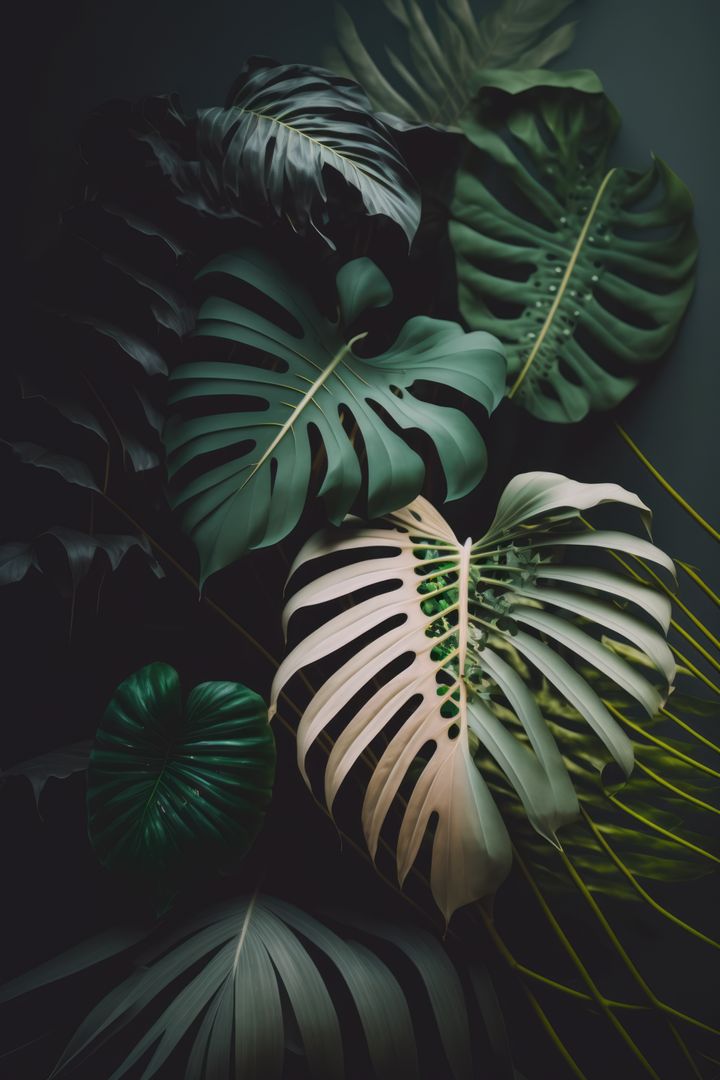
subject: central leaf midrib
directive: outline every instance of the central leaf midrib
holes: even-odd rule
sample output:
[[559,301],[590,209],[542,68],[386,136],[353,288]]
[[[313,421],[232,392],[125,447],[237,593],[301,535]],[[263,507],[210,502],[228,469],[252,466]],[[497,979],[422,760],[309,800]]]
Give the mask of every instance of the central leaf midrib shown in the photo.
[[537,357],[551,327],[566,293],[571,278],[578,261],[590,228],[606,190],[617,168],[610,168],[599,186],[579,233],[560,283],[557,294],[553,301],[536,340],[522,368],[508,393],[508,397],[512,398],[520,388]]
[[346,162],[354,169],[370,180],[377,183],[377,178],[364,168],[353,158],[336,150],[320,140],[312,137],[301,129],[285,122],[274,116],[240,106],[236,106],[242,114],[252,115],[283,127],[287,130],[317,146],[326,152]]
[[308,405],[313,402],[316,394],[352,350],[353,344],[366,337],[367,331],[355,336],[338,351],[327,366],[310,387],[284,423],[276,436],[262,454],[240,486],[238,492],[242,491],[271,456],[277,446],[292,428],[297,419]]

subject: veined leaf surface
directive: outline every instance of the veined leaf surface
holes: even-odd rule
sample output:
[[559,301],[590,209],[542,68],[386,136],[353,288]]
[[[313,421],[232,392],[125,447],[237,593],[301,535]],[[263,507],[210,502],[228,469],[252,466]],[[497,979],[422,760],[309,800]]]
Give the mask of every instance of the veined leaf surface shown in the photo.
[[310,225],[324,236],[328,197],[323,171],[330,168],[358,193],[367,215],[384,215],[399,224],[410,244],[420,221],[420,193],[389,131],[373,113],[365,93],[355,82],[324,69],[301,65],[281,65],[266,58],[253,57],[230,92],[227,108],[216,107],[200,111],[198,130],[200,178],[208,205],[228,209],[236,207],[251,215],[288,218],[296,232],[304,233]]
[[[410,768],[422,767],[403,813],[397,847],[397,870],[401,884],[414,862],[432,816],[438,814],[432,842],[431,888],[447,920],[457,907],[495,891],[508,872],[512,854],[505,825],[472,755],[478,749],[502,769],[535,829],[553,843],[558,828],[578,815],[577,797],[560,752],[533,694],[533,683],[544,677],[580,715],[628,776],[633,766],[632,743],[571,660],[590,662],[653,715],[673,680],[674,662],[664,636],[671,616],[668,597],[598,567],[557,565],[559,550],[607,548],[640,556],[673,572],[671,560],[649,542],[625,533],[578,530],[579,513],[600,503],[615,502],[649,513],[638,497],[613,484],[583,485],[551,473],[527,473],[512,480],[501,497],[493,523],[480,541],[462,543],[435,509],[421,498],[376,525],[352,524],[347,530],[316,534],[301,551],[291,571],[313,572],[313,578],[286,601],[284,623],[300,610],[341,600],[352,604],[303,638],[289,653],[276,675],[271,698],[271,717],[283,689],[296,673],[373,633],[316,691],[297,730],[298,764],[307,781],[306,759],[315,741],[342,710],[348,713],[325,766],[325,797],[329,810],[350,770],[371,743],[379,759],[366,789],[362,817],[366,841],[374,858],[385,818]],[[638,649],[655,669],[659,686],[604,646],[594,632],[609,629]],[[504,657],[509,642],[529,668],[525,680]],[[354,556],[347,565],[323,573],[323,558],[340,553]],[[523,734],[505,725],[498,713],[509,708]],[[377,745],[400,712],[404,718],[378,750]],[[370,587],[384,591],[365,599],[355,596]],[[401,670],[382,675],[395,661]],[[614,604],[615,599],[630,607],[635,615]]]
[[88,819],[91,842],[102,864],[149,884],[162,900],[198,867],[207,867],[248,850],[263,822],[274,779],[275,749],[264,702],[259,696],[239,683],[209,682],[194,687],[183,704],[178,674],[169,664],[152,663],[122,681],[107,708],[97,732],[88,770]]
[[684,182],[657,156],[645,173],[608,165],[607,157],[620,120],[593,72],[489,72],[459,123],[469,142],[456,179],[448,227],[456,259],[460,308],[471,327],[482,327],[496,334],[507,346],[509,394],[538,418],[556,422],[579,421],[590,411],[608,409],[622,401],[671,344],[693,291],[697,239],[692,223],[692,198]]
[[[318,432],[326,454],[326,471],[319,490],[331,522],[340,523],[362,491],[364,474],[350,430],[353,423],[362,438],[366,459],[368,509],[372,517],[396,509],[420,493],[426,473],[424,460],[384,419],[385,412],[400,430],[421,430],[433,441],[445,472],[448,499],[460,498],[476,485],[486,469],[485,445],[476,428],[461,410],[428,403],[411,393],[416,380],[451,388],[479,402],[490,413],[503,397],[504,361],[498,341],[483,332],[466,334],[458,324],[419,316],[408,320],[390,349],[376,356],[359,356],[354,347],[366,334],[350,337],[347,330],[369,309],[389,303],[393,292],[378,266],[365,257],[346,264],[336,276],[340,319],[333,323],[320,314],[310,294],[264,254],[248,248],[213,260],[202,274],[220,273],[236,283],[253,286],[297,328],[291,333],[282,322],[220,296],[208,298],[199,312],[197,336],[235,345],[238,360],[183,363],[173,374],[169,400],[172,410],[165,432],[171,501],[200,552],[203,580],[253,548],[268,546],[283,539],[297,524],[308,497],[312,472],[311,431]],[[206,411],[205,400],[223,397],[229,410],[219,414]],[[234,398],[254,398],[255,409],[244,402],[233,412]],[[194,477],[185,481],[183,470],[192,464]],[[226,454],[222,464],[215,464],[217,452]]]
[[395,118],[412,123],[428,122],[441,125],[454,125],[472,96],[478,79],[484,70],[502,67],[523,69],[543,67],[569,47],[574,37],[574,23],[567,23],[546,34],[547,27],[568,7],[571,0],[502,0],[498,7],[479,18],[474,14],[469,0],[438,0],[436,7],[436,29],[430,25],[418,0],[385,0],[385,6],[404,29],[410,56],[410,68],[388,47],[387,57],[402,90],[387,79],[363,44],[354,22],[344,6],[336,5],[335,25],[338,49],[329,62],[334,69],[350,75],[363,85],[376,108],[389,115],[384,117],[391,124]]

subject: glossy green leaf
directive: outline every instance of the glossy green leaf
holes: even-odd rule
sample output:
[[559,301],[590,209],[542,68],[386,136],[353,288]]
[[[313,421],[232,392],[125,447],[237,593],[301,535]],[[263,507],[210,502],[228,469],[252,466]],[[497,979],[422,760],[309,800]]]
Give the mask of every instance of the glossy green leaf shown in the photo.
[[153,663],[121,682],[100,723],[90,758],[87,801],[90,838],[96,853],[104,866],[149,884],[154,893],[166,897],[196,871],[247,851],[260,828],[271,794],[275,762],[274,742],[263,699],[239,683],[219,682],[196,685],[183,703],[178,673],[167,664]]
[[[206,338],[228,344],[228,361],[203,360],[183,364],[173,373],[169,398],[171,413],[165,431],[171,504],[181,511],[183,525],[200,551],[203,580],[251,549],[277,543],[295,528],[308,498],[312,471],[311,432],[317,431],[325,451],[326,467],[319,491],[331,521],[340,522],[363,492],[363,470],[350,431],[355,424],[366,455],[368,509],[371,515],[384,514],[418,495],[427,472],[422,456],[403,439],[404,431],[421,430],[434,444],[445,473],[448,500],[461,497],[476,485],[486,469],[486,450],[480,434],[462,410],[423,401],[412,392],[417,380],[462,392],[491,412],[503,394],[504,362],[497,340],[482,332],[466,334],[458,324],[420,316],[409,319],[390,348],[378,355],[359,355],[355,345],[367,335],[349,332],[369,309],[389,303],[393,296],[387,279],[367,257],[347,263],[336,276],[340,317],[335,323],[320,315],[309,293],[263,253],[248,249],[214,259],[202,275],[225,274],[230,284],[251,285],[282,310],[274,317],[216,295],[206,301],[199,312],[196,346]],[[218,413],[213,402],[222,397],[227,409]],[[254,398],[250,406],[234,398]]]
[[417,186],[393,141],[392,133],[372,114],[369,101],[357,83],[323,69],[300,65],[281,65],[264,57],[250,59],[230,93],[227,108],[210,108],[200,112],[197,132],[200,180],[206,202],[217,210],[238,209],[249,215],[272,220],[287,218],[297,232],[304,233],[310,226],[324,236],[328,199],[324,170],[331,169],[359,194],[366,214],[386,216],[397,223],[411,243],[420,219],[420,197]]
[[471,327],[481,327],[495,333],[507,346],[509,394],[538,418],[556,422],[579,421],[590,411],[609,409],[621,401],[672,342],[693,290],[697,240],[692,223],[692,198],[686,186],[658,156],[645,173],[608,165],[607,159],[620,119],[592,72],[502,72],[488,73],[460,123],[469,143],[457,175],[450,211],[450,238],[455,253],[461,311]]
[[417,0],[385,0],[385,5],[403,28],[410,56],[409,68],[391,49],[386,50],[390,65],[403,88],[401,93],[383,73],[366,48],[348,11],[336,4],[335,26],[338,50],[330,62],[335,69],[350,75],[363,85],[376,108],[392,116],[386,118],[391,124],[394,117],[413,124],[424,121],[444,125],[454,125],[474,92],[479,76],[486,69],[505,67],[522,69],[542,67],[568,48],[574,37],[574,23],[565,24],[545,36],[546,28],[569,6],[570,0],[502,0],[498,7],[479,18],[473,13],[469,0],[445,0],[436,4],[436,28],[426,19],[423,5]]

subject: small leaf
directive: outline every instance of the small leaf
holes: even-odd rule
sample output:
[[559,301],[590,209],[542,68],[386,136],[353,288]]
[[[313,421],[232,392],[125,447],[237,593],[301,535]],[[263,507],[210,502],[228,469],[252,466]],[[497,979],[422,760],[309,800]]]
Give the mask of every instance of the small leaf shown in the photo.
[[274,774],[275,750],[265,706],[260,697],[240,684],[223,682],[198,684],[183,704],[177,672],[167,664],[153,663],[130,676],[119,686],[100,723],[91,756],[88,778],[88,812],[90,837],[97,855],[104,866],[146,883],[164,900],[196,870],[218,864],[229,856],[247,851],[261,826],[270,797]]
[[7,443],[23,464],[27,464],[52,471],[61,476],[67,482],[96,492],[100,491],[90,469],[85,463],[30,442]]
[[40,797],[49,779],[53,778],[64,779],[76,773],[87,769],[92,742],[88,740],[61,747],[38,756],[18,763],[0,771],[0,778],[16,776],[25,777],[31,784],[37,805],[39,806]]

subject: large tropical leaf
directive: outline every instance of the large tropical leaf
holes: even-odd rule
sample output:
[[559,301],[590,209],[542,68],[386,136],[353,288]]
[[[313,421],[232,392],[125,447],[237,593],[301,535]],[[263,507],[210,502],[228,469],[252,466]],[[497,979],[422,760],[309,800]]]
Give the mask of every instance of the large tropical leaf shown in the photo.
[[[289,903],[258,894],[205,910],[191,920],[158,935],[137,958],[137,971],[97,1003],[69,1042],[51,1075],[65,1075],[140,1017],[146,1018],[145,1030],[135,1042],[125,1033],[126,1057],[108,1077],[119,1080],[144,1058],[144,1080],[156,1075],[190,1032],[184,1071],[186,1080],[240,1076],[247,1080],[272,1080],[283,1075],[286,1052],[304,1055],[310,1077],[339,1080],[345,1075],[345,1060],[364,1052],[354,1036],[356,1026],[374,1077],[385,1078],[429,1076],[418,1060],[415,1014],[419,1000],[432,1018],[432,1031],[425,1029],[425,1047],[431,1035],[434,1054],[445,1057],[442,1075],[462,1080],[478,1075],[473,1067],[468,1009],[459,974],[437,940],[409,924],[399,926],[351,916],[336,915],[343,937]],[[0,1001],[7,1001],[95,965],[136,943],[139,935],[127,932],[100,936],[0,988]],[[503,1044],[504,1028],[486,971],[471,963],[470,972],[479,1007],[496,1043]],[[509,1062],[497,1062],[499,1076],[513,1076]],[[338,979],[345,991],[347,1006],[336,990]],[[162,1009],[146,1017],[157,1003]]]
[[88,770],[88,815],[90,838],[99,859],[108,867],[150,884],[157,897],[164,899],[198,867],[207,866],[247,850],[261,826],[273,783],[275,760],[274,742],[263,699],[241,684],[224,682],[206,683],[196,686],[183,704],[178,673],[166,663],[152,663],[122,681],[107,708],[97,732]]
[[[608,548],[641,556],[673,572],[671,560],[647,541],[620,532],[584,531],[577,521],[582,511],[610,501],[649,513],[638,497],[613,484],[583,485],[551,473],[527,473],[512,480],[501,497],[494,520],[481,540],[460,542],[442,517],[422,498],[373,526],[356,525],[345,531],[316,534],[300,552],[292,569],[313,577],[286,602],[284,623],[296,612],[327,603],[348,602],[370,586],[374,591],[311,631],[291,650],[276,675],[271,698],[271,717],[284,687],[300,670],[342,649],[344,661],[323,683],[304,712],[297,732],[298,764],[307,781],[307,756],[317,739],[342,712],[344,722],[325,766],[325,799],[330,809],[348,772],[371,743],[379,758],[365,795],[362,817],[367,844],[374,858],[388,810],[412,765],[417,778],[403,814],[397,845],[397,869],[401,884],[414,862],[431,818],[438,815],[432,842],[431,886],[435,900],[447,919],[461,905],[494,892],[510,869],[511,853],[506,827],[472,755],[492,757],[516,792],[534,829],[554,843],[557,829],[579,813],[576,793],[560,752],[533,694],[533,679],[544,677],[584,720],[627,776],[634,765],[631,743],[591,685],[578,672],[572,660],[588,662],[617,684],[653,716],[672,682],[675,664],[664,637],[670,614],[667,597],[596,566],[558,565],[558,553]],[[641,652],[656,673],[660,688],[598,640],[598,630],[615,632]],[[509,641],[529,668],[524,680],[503,655]],[[523,737],[500,721],[493,706],[499,701],[514,715]],[[353,557],[348,564],[323,573],[323,558],[340,552]]]
[[692,198],[685,184],[656,156],[646,173],[608,165],[607,156],[620,121],[594,73],[504,72],[489,74],[460,122],[469,142],[456,179],[449,228],[456,259],[461,311],[471,327],[480,326],[496,334],[507,345],[509,394],[538,418],[558,422],[581,420],[589,411],[608,409],[622,400],[636,385],[644,371],[665,352],[672,341],[692,293],[698,241],[691,222]]
[[299,65],[281,65],[265,58],[252,58],[230,92],[227,108],[215,107],[200,112],[197,133],[201,185],[207,202],[215,207],[238,208],[258,217],[287,218],[297,232],[304,233],[310,225],[323,235],[328,199],[323,170],[331,169],[357,192],[368,215],[383,215],[398,223],[411,243],[420,219],[420,194],[387,128],[372,113],[368,99],[357,83],[323,69]]
[[[200,551],[203,580],[253,548],[270,545],[284,538],[297,524],[308,497],[312,466],[311,433],[318,433],[326,454],[326,470],[320,489],[330,520],[339,523],[361,493],[364,472],[350,431],[353,423],[362,440],[366,461],[369,514],[383,514],[413,499],[421,489],[426,472],[424,460],[394,429],[422,431],[434,444],[445,472],[448,499],[461,498],[479,481],[487,464],[484,443],[473,424],[461,410],[427,403],[411,392],[416,381],[440,385],[465,394],[491,412],[501,399],[505,364],[497,341],[485,333],[465,334],[458,324],[419,316],[408,320],[390,349],[376,356],[359,355],[354,347],[367,334],[350,332],[365,313],[392,300],[390,285],[377,266],[365,257],[346,264],[336,276],[340,317],[335,323],[320,315],[308,292],[263,253],[250,249],[218,257],[201,274],[224,274],[228,283],[254,286],[266,302],[262,313],[219,296],[210,297],[200,309],[196,341],[210,352],[211,339],[227,343],[229,360],[221,362],[209,359],[183,364],[173,373],[169,401],[174,410],[165,428],[171,503],[182,511],[182,522]],[[211,412],[219,398],[228,404],[223,413]]]
[[565,24],[543,37],[548,25],[568,7],[571,0],[502,0],[497,8],[477,20],[468,0],[446,0],[437,4],[437,32],[428,23],[418,0],[384,0],[386,7],[405,30],[411,61],[411,69],[390,49],[386,49],[389,62],[404,88],[402,93],[387,79],[365,47],[351,17],[342,6],[336,5],[335,25],[338,49],[328,62],[337,70],[349,74],[364,86],[376,108],[410,123],[424,121],[445,125],[454,125],[471,97],[484,70],[502,67],[523,69],[543,67],[570,46],[574,33],[574,23]]

